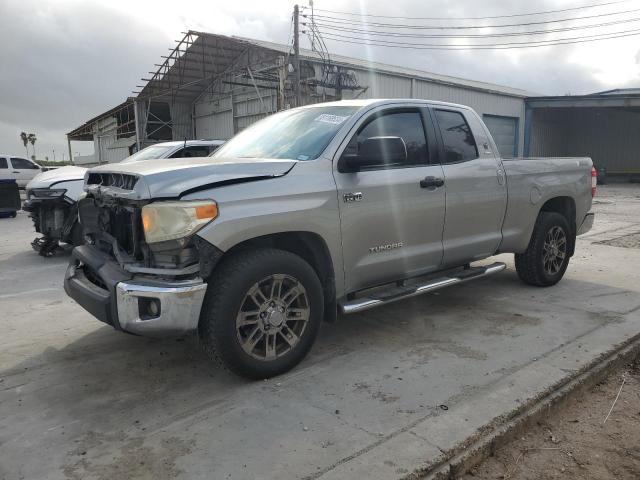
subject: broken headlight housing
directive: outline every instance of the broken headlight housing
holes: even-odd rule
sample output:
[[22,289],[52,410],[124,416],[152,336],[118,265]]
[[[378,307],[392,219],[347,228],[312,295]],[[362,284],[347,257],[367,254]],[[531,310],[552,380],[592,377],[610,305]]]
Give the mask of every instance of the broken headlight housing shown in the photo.
[[218,207],[215,201],[209,200],[198,200],[194,201],[166,201],[156,202],[143,206],[141,214],[146,243],[150,244],[189,237],[195,233],[218,216]]

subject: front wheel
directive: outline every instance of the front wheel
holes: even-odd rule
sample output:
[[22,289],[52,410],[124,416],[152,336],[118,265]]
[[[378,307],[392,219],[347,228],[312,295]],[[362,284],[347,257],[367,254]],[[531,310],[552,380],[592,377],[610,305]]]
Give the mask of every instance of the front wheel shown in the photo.
[[212,275],[203,304],[199,325],[199,336],[207,353],[235,373],[253,379],[268,378],[288,371],[300,362],[311,348],[319,330],[324,308],[321,284],[313,268],[299,256],[285,251],[273,249],[259,249],[238,252],[223,262]]
[[519,278],[525,283],[537,286],[551,286],[560,281],[567,269],[570,257],[570,246],[574,240],[568,222],[563,215],[553,212],[540,212],[535,224],[531,239],[527,249],[523,254],[515,254],[515,265]]

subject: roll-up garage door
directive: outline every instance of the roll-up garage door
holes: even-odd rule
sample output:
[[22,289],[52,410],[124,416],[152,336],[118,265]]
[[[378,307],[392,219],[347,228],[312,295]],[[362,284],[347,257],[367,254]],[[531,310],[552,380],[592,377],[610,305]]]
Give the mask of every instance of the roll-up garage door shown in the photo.
[[517,131],[518,119],[514,117],[488,115],[484,115],[483,119],[489,130],[490,131],[499,150],[501,157],[506,158],[517,156]]

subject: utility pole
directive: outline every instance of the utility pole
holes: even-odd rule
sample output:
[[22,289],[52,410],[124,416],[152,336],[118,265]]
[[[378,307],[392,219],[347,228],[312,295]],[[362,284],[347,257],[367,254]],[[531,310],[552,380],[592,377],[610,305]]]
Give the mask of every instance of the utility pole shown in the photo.
[[73,158],[71,146],[70,139],[67,135],[68,146],[69,158],[71,163],[73,163]]
[[294,80],[294,89],[296,100],[296,107],[301,106],[301,78],[300,67],[299,44],[299,6],[296,4],[294,7],[294,69],[295,73]]

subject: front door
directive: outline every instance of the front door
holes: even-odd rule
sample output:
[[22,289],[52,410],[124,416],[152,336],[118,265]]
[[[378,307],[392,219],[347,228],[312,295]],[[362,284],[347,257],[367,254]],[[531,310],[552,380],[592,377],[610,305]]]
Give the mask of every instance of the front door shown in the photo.
[[[440,184],[443,177],[442,167],[436,163],[436,150],[435,131],[426,109],[388,107],[375,111],[361,121],[338,161],[334,173],[338,189],[346,289],[352,291],[428,272],[438,268],[443,256],[442,236],[445,208],[444,190]],[[404,142],[406,154],[405,160],[354,171],[345,166],[345,157],[356,154],[365,141],[375,137],[399,137]]]
[[441,155],[444,174],[446,197],[446,217],[443,238],[444,252],[443,267],[456,266],[493,255],[496,251],[502,239],[502,225],[506,209],[507,197],[506,181],[501,161],[491,149],[489,140],[479,119],[470,110],[441,108],[436,107],[432,111],[436,120],[441,141]]

